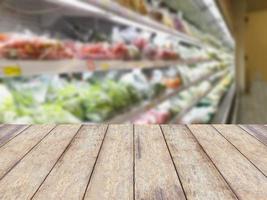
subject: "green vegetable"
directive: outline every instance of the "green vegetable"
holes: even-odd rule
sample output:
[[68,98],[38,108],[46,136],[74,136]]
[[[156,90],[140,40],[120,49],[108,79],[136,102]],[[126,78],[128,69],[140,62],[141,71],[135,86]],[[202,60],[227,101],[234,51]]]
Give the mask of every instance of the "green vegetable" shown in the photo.
[[67,111],[62,108],[61,106],[52,104],[44,104],[37,109],[33,115],[34,122],[39,124],[46,123],[54,123],[58,124],[65,123],[80,123],[81,121],[73,115]]

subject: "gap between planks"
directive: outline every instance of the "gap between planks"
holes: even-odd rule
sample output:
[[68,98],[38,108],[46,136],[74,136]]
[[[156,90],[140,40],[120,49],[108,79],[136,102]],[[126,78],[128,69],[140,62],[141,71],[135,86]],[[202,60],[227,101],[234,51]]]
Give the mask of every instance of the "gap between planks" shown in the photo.
[[247,199],[251,200],[258,199],[265,199],[267,195],[267,184],[266,177],[246,158],[230,143],[212,127],[208,125],[190,125],[189,128],[194,135],[196,137],[200,144],[209,156],[227,182],[235,192],[238,198],[243,199]]
[[[139,126],[132,126],[132,139],[133,137],[132,144],[132,171],[133,175],[132,180],[133,185],[132,192],[132,199],[140,199],[136,194],[139,190],[136,190],[137,185],[136,184],[136,161],[140,153],[138,147],[140,144],[139,137],[141,133],[141,143],[145,141],[144,145],[148,141],[140,130]],[[171,164],[174,168],[174,171],[176,175],[177,180],[180,184],[182,191],[184,195],[184,199],[191,199],[187,197],[187,192],[184,187],[184,183],[181,179],[180,175],[181,171],[178,170],[175,164],[174,158],[170,149],[170,147],[163,129],[162,130],[162,126],[152,125],[156,131],[157,131],[155,127],[159,127],[160,134],[162,137],[163,141],[159,143],[162,149],[166,153],[163,153],[164,157],[170,157],[169,161],[168,161],[167,165]],[[99,168],[99,158],[102,154],[103,147],[107,143],[106,139],[109,127],[108,125],[107,127],[94,163],[93,168],[88,181],[83,195],[83,199],[85,199],[87,193],[90,186],[93,177],[97,166]],[[56,161],[37,189],[34,193],[32,197],[35,197],[35,195],[43,185],[49,177],[55,168],[59,163],[63,157],[67,154],[73,143],[78,134],[83,126],[80,126],[79,130],[74,135],[60,156]],[[188,131],[190,131],[195,140],[201,148],[212,164],[216,169],[220,175],[228,185],[232,192],[237,196],[236,192],[231,186],[212,159],[200,143],[200,142],[190,129],[187,127]],[[21,158],[21,160],[25,158],[29,153],[42,141],[38,141],[40,142],[34,146],[34,147]],[[148,148],[144,153],[152,156],[154,152],[150,152]],[[219,134],[238,150],[234,145],[230,142],[220,133]],[[157,151],[155,144],[152,144],[152,149],[153,147]],[[155,139],[161,138],[158,134]],[[154,134],[151,134],[151,137],[155,137]],[[166,169],[171,167],[170,166],[166,167],[165,165]],[[48,135],[47,134],[43,139]],[[243,154],[239,151],[243,156]],[[1,151],[1,146],[0,149]]]
[[267,156],[263,156],[263,155],[267,155],[267,147],[245,131],[239,127],[235,125],[212,125],[213,128],[226,140],[242,155],[258,170],[266,177],[267,173]]

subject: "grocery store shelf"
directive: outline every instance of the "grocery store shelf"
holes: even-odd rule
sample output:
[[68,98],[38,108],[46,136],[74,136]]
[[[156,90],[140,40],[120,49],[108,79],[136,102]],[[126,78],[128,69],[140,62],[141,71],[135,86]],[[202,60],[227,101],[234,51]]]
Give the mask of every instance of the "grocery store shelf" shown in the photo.
[[223,73],[221,71],[214,74],[214,73],[209,74],[203,77],[198,80],[191,83],[185,86],[183,86],[175,90],[168,91],[164,94],[157,98],[148,102],[146,102],[139,106],[134,108],[131,110],[127,112],[117,116],[110,120],[106,121],[106,123],[123,123],[127,121],[130,121],[139,115],[143,114],[144,113],[150,109],[171,98],[177,95],[181,92],[208,79],[221,73]]
[[[187,107],[184,109],[176,116],[170,121],[170,124],[176,124],[189,112],[204,98],[211,92],[217,84],[215,84],[215,86],[213,87],[212,87],[208,90],[201,96],[194,101]],[[224,77],[222,76],[228,72],[228,71],[224,72],[220,72],[214,75],[215,76],[216,76],[220,73],[222,73],[222,75],[220,76]],[[220,81],[216,82],[218,83]]]
[[210,60],[198,60],[200,59],[184,61],[179,60],[175,61],[151,61],[147,60],[141,61],[116,61],[112,60],[90,61],[73,59],[71,60],[41,61],[35,61],[13,60],[0,60],[0,77],[7,76],[7,77],[14,76],[27,76],[45,74],[75,73],[84,72],[100,71],[115,70],[124,70],[133,69],[140,68],[138,69],[155,68],[159,68],[168,67],[172,65],[185,64],[192,64],[202,62],[207,62]]
[[101,0],[97,1],[93,0],[88,0],[84,2],[76,0],[45,0],[45,1],[68,7],[73,8],[79,9],[80,11],[87,12],[96,16],[100,18],[103,18],[110,21],[128,26],[132,26],[146,31],[168,35],[175,38],[193,45],[199,46],[199,47],[204,45],[197,39],[161,24],[146,16],[143,16],[120,5],[118,3],[107,0]]
[[216,114],[212,120],[212,124],[224,124],[229,123],[229,119],[231,110],[232,109],[235,98],[236,92],[236,88],[234,83],[230,88],[227,93],[223,98],[220,105],[218,110],[217,110]]

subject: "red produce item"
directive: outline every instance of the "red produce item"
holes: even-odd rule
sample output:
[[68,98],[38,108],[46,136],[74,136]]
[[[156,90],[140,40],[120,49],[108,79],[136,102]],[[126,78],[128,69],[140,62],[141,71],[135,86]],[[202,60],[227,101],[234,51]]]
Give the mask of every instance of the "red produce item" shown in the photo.
[[148,41],[146,39],[142,38],[138,38],[134,40],[133,43],[133,44],[141,50],[142,50],[148,45]]
[[164,79],[163,82],[164,85],[168,88],[175,89],[180,87],[181,83],[181,79],[177,77],[177,78]]
[[179,54],[171,50],[162,50],[158,53],[157,57],[163,60],[178,60],[180,58]]
[[143,53],[145,58],[153,60],[153,59],[157,59],[158,52],[158,48],[154,45],[148,45],[144,48]]
[[108,44],[104,43],[98,43],[94,44],[87,44],[82,46],[79,53],[80,57],[86,59],[110,59],[112,56],[110,52],[110,48]]
[[156,121],[155,123],[158,124],[162,124],[167,122],[170,117],[170,113],[166,111],[151,110],[150,113],[152,115],[155,117]]
[[73,54],[72,53],[69,49],[65,48],[63,44],[62,43],[53,41],[37,39],[13,39],[13,40],[6,43],[1,47],[1,55],[3,58],[12,59],[31,59],[35,60],[54,59],[62,59],[73,58]]
[[127,46],[123,43],[119,43],[115,44],[111,49],[111,52],[114,59],[126,59],[128,54],[128,50]]
[[10,38],[5,34],[0,34],[0,42],[4,42],[8,40]]

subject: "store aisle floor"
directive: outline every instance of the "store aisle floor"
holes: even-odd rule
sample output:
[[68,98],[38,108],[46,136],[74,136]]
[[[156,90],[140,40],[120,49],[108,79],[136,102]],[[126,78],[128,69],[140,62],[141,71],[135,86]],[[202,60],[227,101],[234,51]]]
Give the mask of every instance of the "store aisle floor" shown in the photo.
[[257,80],[257,81],[252,82],[251,90],[249,94],[244,94],[240,99],[238,115],[237,122],[243,124],[267,124],[267,82]]

